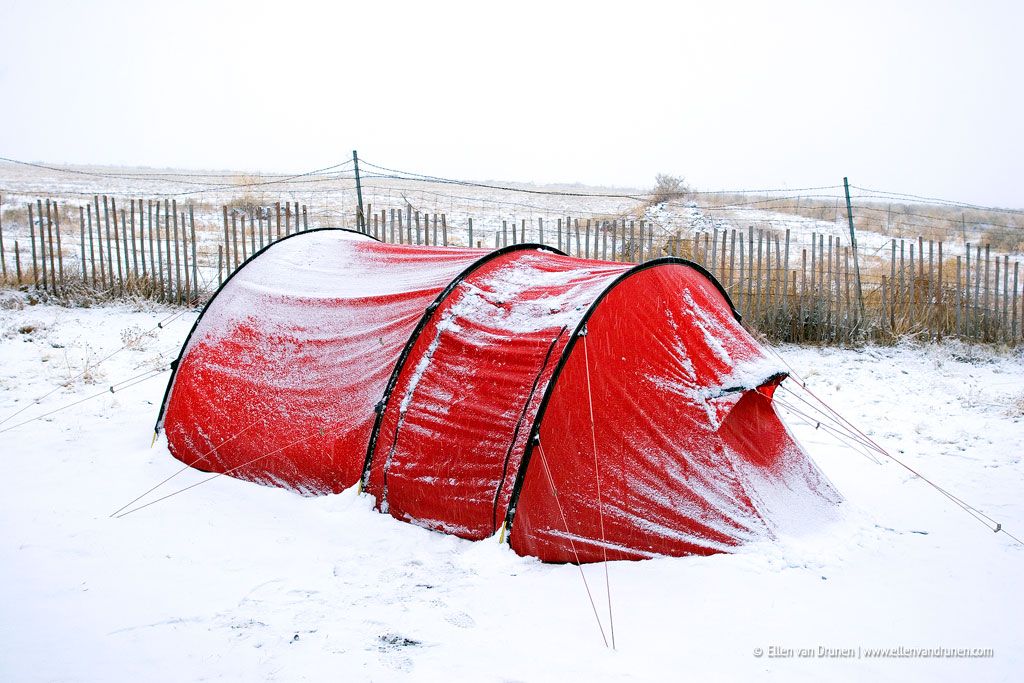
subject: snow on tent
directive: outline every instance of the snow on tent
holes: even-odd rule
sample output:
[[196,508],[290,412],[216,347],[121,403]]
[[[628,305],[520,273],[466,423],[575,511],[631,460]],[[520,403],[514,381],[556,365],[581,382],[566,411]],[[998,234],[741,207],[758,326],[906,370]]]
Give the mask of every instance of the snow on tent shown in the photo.
[[522,244],[495,251],[383,244],[346,230],[300,232],[257,253],[224,284],[199,317],[178,359],[158,421],[174,457],[194,467],[311,495],[338,492],[360,481],[382,512],[423,527],[479,540],[504,530],[514,551],[558,563],[715,553],[806,525],[828,514],[841,498],[785,429],[772,407],[773,392],[786,375],[743,328],[722,287],[700,266],[672,257],[636,265],[573,258],[543,246]]

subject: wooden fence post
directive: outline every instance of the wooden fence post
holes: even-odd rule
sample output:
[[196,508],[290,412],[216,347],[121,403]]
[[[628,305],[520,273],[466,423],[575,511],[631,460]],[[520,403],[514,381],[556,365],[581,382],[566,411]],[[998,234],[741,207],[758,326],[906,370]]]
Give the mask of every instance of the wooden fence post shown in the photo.
[[[1017,335],[1017,276],[1021,266],[1020,261],[1014,261],[1014,301],[1013,306],[1014,312],[1013,317],[1013,321],[1010,325],[1010,333],[1016,343],[1018,338]],[[18,283],[22,282],[22,275],[18,274],[17,279]],[[17,254],[17,244],[15,241],[14,246],[14,253]],[[1022,331],[1024,333],[1024,325],[1021,325]],[[1022,312],[1020,317],[1024,317],[1024,312]]]
[[[646,244],[646,227],[641,219],[640,224],[640,231],[639,235],[640,239],[639,249],[636,253],[636,263],[645,263],[650,256],[645,248]],[[633,225],[634,221],[630,220],[630,238],[632,241],[633,231]],[[725,257],[725,246],[723,243],[722,248],[722,256]]]
[[[782,269],[785,290],[788,290],[789,272],[790,239],[791,237],[790,228],[786,228],[784,246],[784,255]],[[789,319],[788,310],[789,300],[788,291],[784,291],[782,299],[782,313],[784,321]],[[724,261],[724,252],[723,254],[723,263]]]
[[984,292],[982,307],[982,341],[987,340],[990,334],[990,321],[991,317],[989,308],[990,282],[989,274],[990,270],[990,244],[985,244],[985,257],[983,278]]
[[184,277],[184,282],[183,295],[179,303],[188,305],[191,298],[191,274],[189,270],[188,238],[187,237],[185,213],[181,211],[182,256],[182,261]]
[[[46,233],[48,242],[47,246],[49,254],[50,266],[50,275],[51,291],[57,294],[57,268],[55,260],[55,252],[53,232],[53,219],[51,213],[51,202],[48,198],[46,201]],[[42,211],[39,216],[42,217]]]
[[719,231],[717,227],[714,227],[713,230],[711,242],[711,251],[710,266],[708,269],[717,279],[721,280],[721,272],[716,273],[718,260],[718,239]]
[[66,284],[63,266],[63,252],[60,228],[59,208],[55,199],[53,203],[54,217],[54,230],[56,234],[57,242],[57,259],[59,272],[60,290],[66,292]]
[[887,321],[887,304],[888,300],[887,291],[887,278],[884,273],[881,277],[882,314],[881,312],[883,324]]
[[245,213],[242,213],[240,217],[241,227],[242,262],[244,263],[248,257],[248,251],[246,229],[247,217]]
[[740,232],[739,241],[739,280],[736,284],[736,300],[738,304],[736,307],[742,317],[745,317],[750,312],[746,306],[746,298],[743,291],[745,286],[744,277],[746,256],[743,247],[743,236]]
[[[40,248],[39,257],[43,264],[43,289],[49,291],[51,288],[49,284],[53,279],[53,235],[49,216],[50,210],[50,201],[46,199],[46,211],[44,215],[43,210],[43,204],[41,200],[36,200],[36,209],[39,213],[39,240]],[[50,268],[46,267],[46,258],[49,254],[50,262]]]
[[[860,308],[852,306],[851,295],[850,262],[850,254],[852,247],[843,247],[843,267],[845,291],[845,296],[843,300],[845,311],[846,328],[844,333],[847,340],[852,340],[855,330],[860,328],[862,324]],[[882,293],[883,303],[885,298],[885,292]],[[884,323],[884,312],[883,314],[883,325]]]
[[80,212],[80,237],[81,273],[83,285],[88,285],[85,246],[86,242],[85,235],[85,210],[83,206],[79,206]]
[[[230,246],[231,258],[228,259],[228,266],[230,269],[233,262],[233,270],[237,270],[240,264],[239,257],[237,225],[237,212],[233,210],[231,213],[231,235]],[[290,224],[288,220],[288,205],[286,202],[286,236],[290,234]]]
[[46,243],[46,236],[44,220],[44,215],[41,200],[37,200],[36,204],[39,227],[39,239],[40,261],[43,290],[48,290],[48,280],[46,260],[46,254],[47,250]]
[[[114,289],[116,283],[118,294],[123,293],[123,275],[120,260],[120,244],[118,240],[116,209],[112,197],[104,196],[104,229],[107,260],[107,270],[110,289]],[[115,282],[114,269],[115,262],[117,266],[117,279]],[[113,213],[113,230],[111,230],[111,213]]]
[[171,218],[172,208],[169,202],[165,198],[164,205],[164,228],[166,260],[166,301],[172,304],[175,300],[176,285],[175,278],[176,250],[172,253],[171,242]]
[[1009,256],[1004,253],[1003,268],[1003,299],[1002,312],[1001,316],[1002,320],[1003,333],[1002,337],[1004,341],[1012,341],[1012,332],[1009,332],[1008,288],[1009,284]]
[[961,317],[962,301],[961,263],[961,256],[956,255],[956,272],[955,295],[955,320],[954,335],[958,336],[962,334],[962,321]]
[[[797,341],[802,341],[806,339],[807,305],[808,286],[807,271],[807,248],[801,249],[801,262],[800,285],[798,323],[798,337]],[[813,251],[813,232],[812,234],[812,253]],[[741,243],[741,255],[742,253],[742,241]],[[812,271],[812,280],[813,278],[813,269]]]
[[146,257],[145,217],[143,200],[139,198],[139,216],[138,220],[139,226],[139,247],[141,267],[141,276],[144,280],[148,275]]
[[[121,233],[124,243],[124,260],[125,264],[124,275],[125,286],[126,290],[130,289],[135,286],[132,278],[131,267],[131,262],[129,256],[129,252],[126,211],[123,207],[120,211],[121,223]],[[116,233],[116,224],[117,216],[115,213],[115,235]]]
[[[980,330],[983,322],[979,324],[979,317],[982,317],[979,305],[982,269],[981,258],[981,244],[976,245],[975,260],[975,279],[973,299],[973,312],[972,316],[973,320],[972,325],[973,330]],[[980,340],[982,335],[978,332],[975,332]]]
[[31,244],[31,251],[33,278],[33,285],[38,288],[38,278],[36,272],[36,259],[37,255],[35,233],[35,229],[33,211],[31,202],[28,202],[28,219]]
[[160,218],[161,202],[157,199],[154,203],[155,213],[155,223],[151,224],[151,236],[155,235],[155,239],[157,252],[157,260],[153,272],[156,282],[158,297],[159,301],[165,301],[164,272],[163,243],[161,237],[160,226],[161,222]]
[[[149,271],[148,275],[151,282],[155,273],[154,269],[156,263],[154,259],[153,230],[153,204],[152,200],[147,200],[147,218],[148,228],[147,232],[149,252]],[[149,283],[150,295],[152,297],[152,282]],[[140,210],[141,212],[141,203]]]
[[734,283],[736,256],[737,230],[734,227],[731,231],[730,246],[730,254],[728,276],[728,286],[727,291],[732,292]]
[[133,279],[137,286],[137,282],[139,278],[139,269],[138,254],[136,242],[135,217],[135,199],[130,199],[130,228],[131,244],[133,275]]
[[[99,207],[99,196],[94,194],[93,201],[93,215],[95,216],[96,228],[97,257],[99,262],[100,270],[100,283],[103,289],[107,289],[107,277],[106,260],[104,248],[103,229],[102,219]],[[109,249],[109,244],[106,244],[106,248]]]
[[[636,226],[635,221],[630,221],[629,257],[629,261],[634,263],[639,262],[639,252],[636,240]],[[640,231],[642,235],[643,230],[643,223],[641,220]]]
[[198,274],[197,257],[196,236],[194,216],[194,207],[190,202],[189,209],[189,218],[192,254],[192,277],[193,293],[192,300],[193,304],[198,303],[199,296],[198,291]]
[[[91,274],[91,285],[94,290],[97,286],[96,265],[94,243],[92,213],[92,205],[87,201],[85,207],[85,213],[86,229],[88,233],[89,259],[89,263]],[[84,257],[85,244],[83,240],[83,259]],[[83,278],[86,278],[86,271],[83,269]]]
[[[124,268],[124,277],[127,287],[131,278],[131,257],[129,247],[126,210],[122,207],[120,211],[121,221],[121,236],[124,248],[123,252]],[[115,212],[115,235],[117,227],[117,215]]]
[[[762,289],[762,255],[763,229],[758,229],[757,234],[757,251],[756,290],[754,312],[754,316],[760,318],[763,312]],[[751,257],[753,257],[753,251],[751,251]]]
[[173,221],[174,255],[174,286],[173,290],[175,297],[175,303],[179,305],[182,303],[182,283],[181,260],[181,249],[179,235],[178,215],[176,203],[174,199],[172,203]]
[[[257,225],[257,219],[250,216],[249,221],[250,240],[249,243],[249,254],[254,256],[257,251],[257,243],[256,239]],[[190,213],[191,211],[191,204],[190,206]]]

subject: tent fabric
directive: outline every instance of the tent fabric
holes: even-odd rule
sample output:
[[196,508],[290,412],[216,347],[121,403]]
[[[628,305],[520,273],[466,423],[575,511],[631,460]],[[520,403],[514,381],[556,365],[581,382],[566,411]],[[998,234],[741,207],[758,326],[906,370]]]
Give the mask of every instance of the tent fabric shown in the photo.
[[[791,437],[771,406],[771,395],[784,373],[743,329],[708,276],[684,264],[670,263],[632,271],[609,291],[586,322],[586,338],[576,337],[549,395],[537,432],[546,463],[537,463],[540,448],[532,447],[522,473],[510,543],[520,552],[561,561],[619,559],[721,552],[821,516],[839,497]],[[603,535],[597,492],[599,475],[603,508]],[[593,441],[597,442],[598,471],[595,475]],[[593,436],[587,384],[593,399]]]
[[549,561],[580,562],[719,552],[827,517],[841,498],[792,438],[774,411],[771,396],[786,374],[743,328],[722,288],[703,268],[679,259],[660,259],[640,266],[575,258],[528,244],[493,252],[381,244],[334,230],[295,235],[255,255],[211,301],[183,350],[160,421],[174,457],[200,468],[311,494],[336,492],[360,480],[381,511],[410,523],[471,539],[483,539],[505,528],[513,550]]
[[172,455],[191,466],[263,484],[281,486],[309,495],[339,492],[358,481],[377,404],[400,354],[427,306],[459,273],[486,253],[481,251],[382,245],[360,234],[343,230],[323,230],[300,233],[277,242],[246,262],[212,299],[187,340],[171,383],[158,429],[164,428]]
[[540,400],[564,348],[587,307],[613,279],[629,268],[624,264],[593,262],[537,251],[515,251],[498,256],[463,280],[444,300],[416,342],[383,411],[383,420],[371,454],[367,490],[378,498],[382,509],[401,519],[476,540],[491,535],[503,519],[513,483]]

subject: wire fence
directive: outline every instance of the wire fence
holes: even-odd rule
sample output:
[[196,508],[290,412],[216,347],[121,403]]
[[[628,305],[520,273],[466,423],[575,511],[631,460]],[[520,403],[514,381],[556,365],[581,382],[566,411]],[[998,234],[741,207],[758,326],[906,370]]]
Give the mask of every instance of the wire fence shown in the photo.
[[[17,162],[38,175],[0,197],[0,263],[5,284],[69,298],[139,296],[179,305],[197,305],[259,249],[294,233],[322,227],[348,227],[388,243],[490,249],[523,242],[539,243],[582,258],[637,263],[671,255],[700,263],[723,284],[748,326],[775,340],[847,344],[868,339],[887,341],[909,336],[1017,344],[1024,341],[1024,299],[1020,271],[1024,212],[853,187],[856,247],[851,246],[847,212],[840,185],[777,190],[686,192],[671,194],[524,188],[513,184],[468,182],[400,171],[360,160],[369,170],[360,176],[365,204],[360,215],[351,161],[299,174],[241,176],[223,173],[131,172],[64,168]],[[98,182],[148,192],[134,195],[83,194]],[[59,192],[30,195],[56,173],[69,175]],[[866,197],[881,197],[892,204],[865,203]],[[918,199],[936,202],[928,205],[907,203]]]

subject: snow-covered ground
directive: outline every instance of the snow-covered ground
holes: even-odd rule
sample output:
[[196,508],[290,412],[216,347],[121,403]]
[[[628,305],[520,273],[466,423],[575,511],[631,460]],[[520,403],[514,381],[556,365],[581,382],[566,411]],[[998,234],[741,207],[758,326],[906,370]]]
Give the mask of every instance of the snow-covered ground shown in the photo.
[[[792,416],[786,421],[846,499],[841,519],[811,534],[743,548],[736,554],[609,564],[616,651],[604,648],[576,566],[549,566],[516,555],[495,540],[472,543],[413,527],[372,511],[370,499],[355,492],[313,499],[221,477],[117,520],[109,515],[180,468],[161,441],[149,447],[167,373],[112,394],[105,387],[162,366],[174,357],[196,314],[146,304],[70,309],[43,304],[28,307],[24,295],[0,295],[0,420],[27,408],[0,426],[5,482],[0,500],[0,680],[233,680],[752,680],[1019,680],[1023,673],[1024,548],[1003,533],[994,533],[890,460],[878,464]],[[1024,355],[955,345],[850,350],[783,347],[778,350],[819,395],[898,457],[1024,538]],[[867,648],[992,648],[992,657],[868,657]],[[603,568],[584,567],[608,629]],[[209,477],[188,469],[159,490],[169,493]],[[13,425],[94,394],[102,395],[23,426]],[[86,367],[128,342],[130,346],[80,377]],[[30,401],[62,387],[35,406]]]

